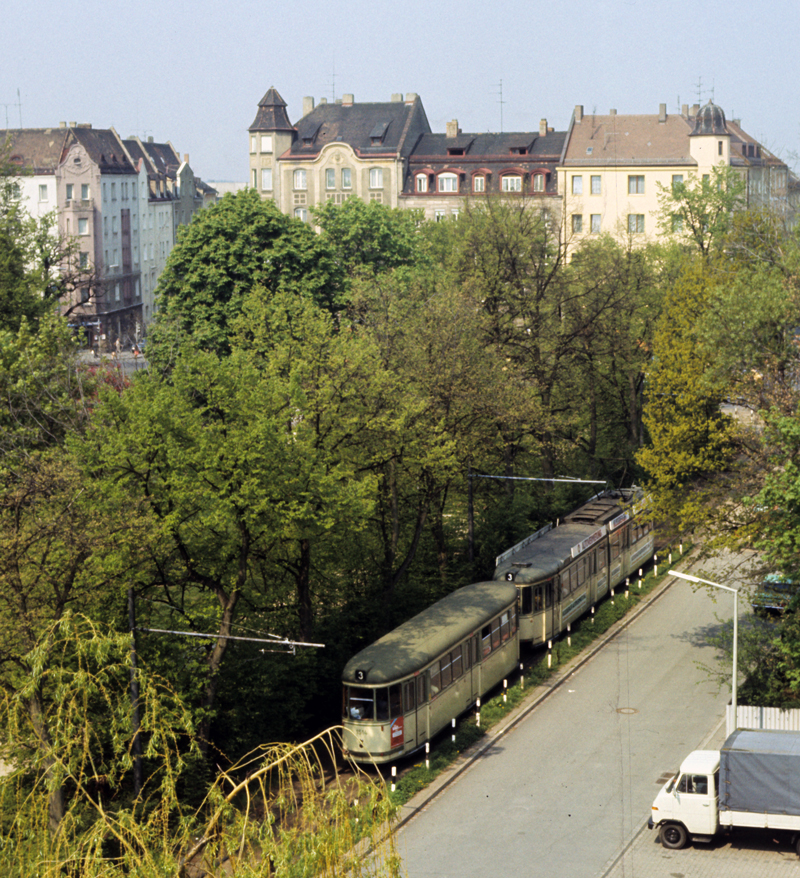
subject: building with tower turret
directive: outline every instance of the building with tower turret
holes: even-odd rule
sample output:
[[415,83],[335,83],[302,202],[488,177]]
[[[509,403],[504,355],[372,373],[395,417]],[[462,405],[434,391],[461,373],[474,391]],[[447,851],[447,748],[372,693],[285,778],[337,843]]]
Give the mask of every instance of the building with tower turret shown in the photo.
[[738,120],[727,120],[722,109],[710,101],[704,107],[683,105],[680,113],[667,114],[666,104],[661,104],[657,115],[623,115],[612,109],[607,115],[585,114],[582,106],[576,105],[568,131],[566,147],[558,174],[562,201],[564,235],[571,248],[588,236],[606,232],[636,244],[659,235],[659,189],[709,177],[716,166],[731,167],[744,179],[747,207],[767,207],[793,221],[800,192],[788,166],[744,131]]

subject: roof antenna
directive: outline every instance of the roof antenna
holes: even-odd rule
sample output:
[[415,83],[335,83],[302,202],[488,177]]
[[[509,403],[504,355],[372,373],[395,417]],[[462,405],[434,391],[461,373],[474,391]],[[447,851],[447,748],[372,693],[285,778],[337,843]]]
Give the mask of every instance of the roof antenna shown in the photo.
[[503,82],[501,78],[498,84],[499,91],[495,93],[499,94],[499,98],[498,102],[500,105],[500,133],[503,134],[503,106],[505,102],[503,99]]
[[332,103],[336,104],[336,93],[335,82],[336,78],[335,65],[335,49],[333,52],[332,70],[331,79]]

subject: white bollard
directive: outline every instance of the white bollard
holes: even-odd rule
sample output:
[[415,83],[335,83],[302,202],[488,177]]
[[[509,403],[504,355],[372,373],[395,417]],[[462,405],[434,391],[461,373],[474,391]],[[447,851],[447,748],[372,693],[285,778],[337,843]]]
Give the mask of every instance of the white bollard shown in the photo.
[[426,755],[425,760],[426,770],[430,770],[429,756],[430,750],[430,746],[429,742],[426,742],[425,747],[425,751]]
[[456,737],[455,731],[456,727],[456,719],[452,717],[451,722],[451,728],[452,732],[451,737],[452,742],[455,743]]
[[523,691],[524,689],[524,664],[520,662],[519,670],[520,668],[520,687]]
[[568,642],[568,646],[571,646],[571,623],[568,623],[567,625],[568,639],[567,637]]
[[595,621],[595,607],[594,604],[591,608],[591,619],[593,625]]
[[507,704],[507,679],[503,679],[503,702]]
[[481,703],[480,698],[477,698],[476,704],[477,710],[476,719],[476,723],[477,727],[480,727],[480,711]]
[[391,773],[392,778],[391,787],[391,792],[395,792],[396,787],[395,783],[396,777],[396,766],[392,766]]

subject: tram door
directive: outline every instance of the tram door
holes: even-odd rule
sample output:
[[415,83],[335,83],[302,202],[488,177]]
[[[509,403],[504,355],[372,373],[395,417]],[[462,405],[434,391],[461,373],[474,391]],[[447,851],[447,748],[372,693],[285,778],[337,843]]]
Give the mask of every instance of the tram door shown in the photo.
[[[425,693],[424,676],[420,674],[420,677],[408,680],[403,685],[403,715],[404,727],[403,731],[405,746],[413,746],[417,745],[418,725],[418,715],[417,692],[418,684],[422,683],[422,692]],[[424,708],[424,702],[418,706]]]
[[553,634],[554,581],[551,579],[534,585],[521,587],[521,616],[530,618],[531,622],[522,636],[534,643],[540,643],[545,642],[551,638]]

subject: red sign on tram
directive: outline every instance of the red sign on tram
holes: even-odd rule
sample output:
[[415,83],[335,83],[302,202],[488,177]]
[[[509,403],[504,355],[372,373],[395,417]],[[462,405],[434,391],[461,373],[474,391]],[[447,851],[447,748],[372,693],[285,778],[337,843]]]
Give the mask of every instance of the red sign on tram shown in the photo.
[[404,745],[404,718],[401,716],[392,721],[390,728],[390,748],[394,749],[396,747]]

